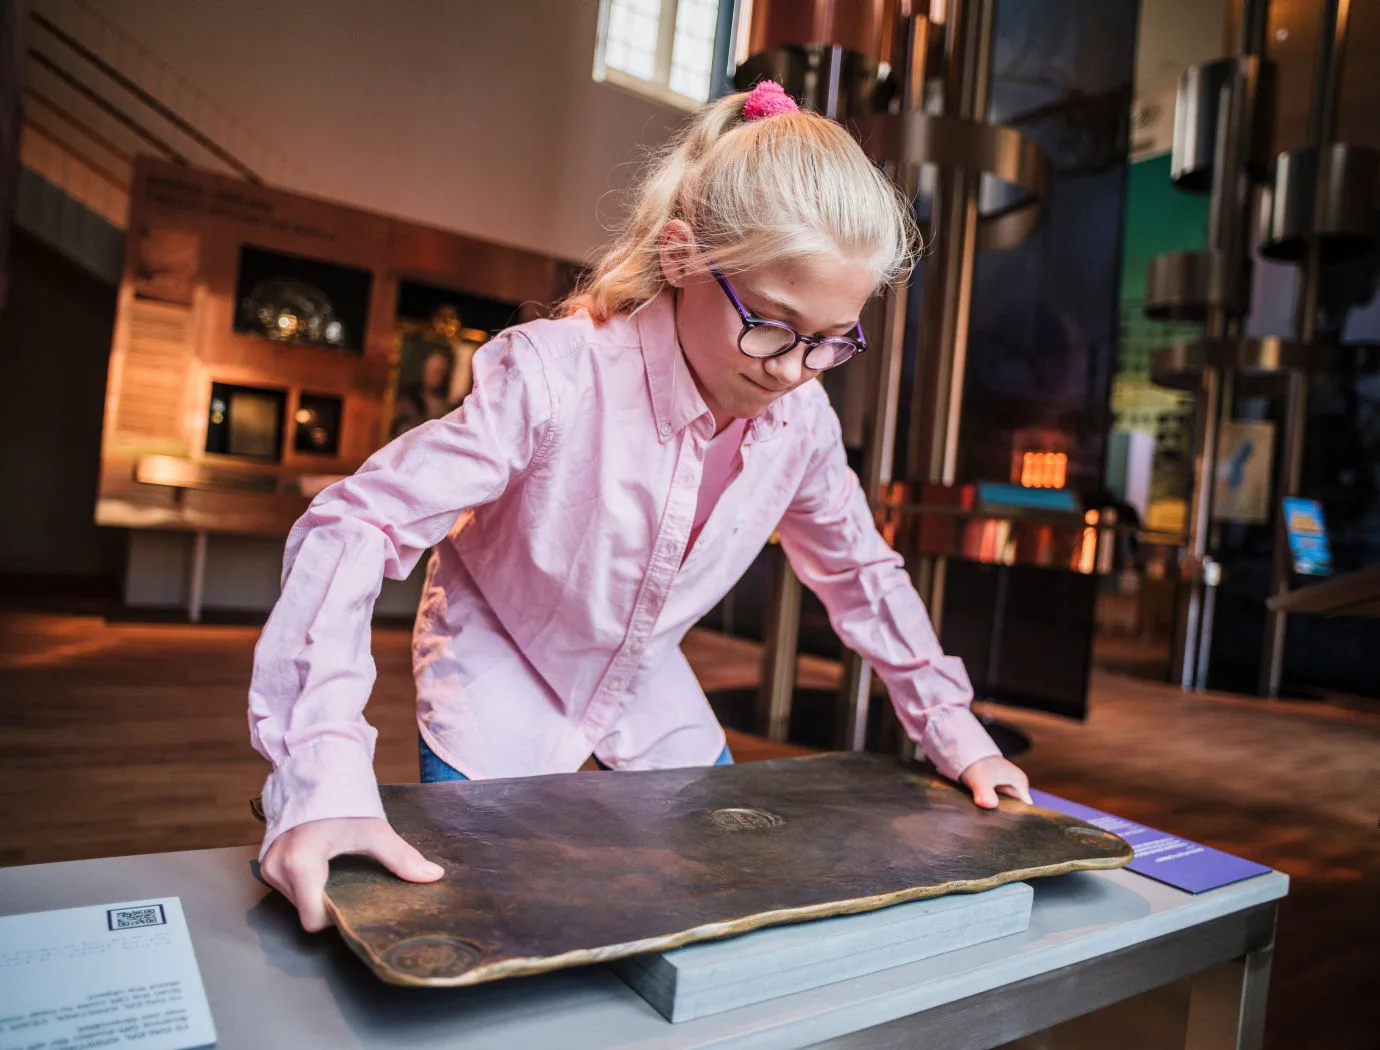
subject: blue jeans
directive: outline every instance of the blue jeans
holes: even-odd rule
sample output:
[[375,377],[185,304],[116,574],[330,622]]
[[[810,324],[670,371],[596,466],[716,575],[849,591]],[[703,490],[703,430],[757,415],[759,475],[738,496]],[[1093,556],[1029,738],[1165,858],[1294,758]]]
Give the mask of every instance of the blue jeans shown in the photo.
[[[433,752],[424,739],[419,736],[419,749],[420,779],[422,783],[430,783],[468,780],[469,778],[451,766]],[[718,766],[735,764],[729,748],[726,746],[713,764]],[[606,768],[600,763],[601,768]]]

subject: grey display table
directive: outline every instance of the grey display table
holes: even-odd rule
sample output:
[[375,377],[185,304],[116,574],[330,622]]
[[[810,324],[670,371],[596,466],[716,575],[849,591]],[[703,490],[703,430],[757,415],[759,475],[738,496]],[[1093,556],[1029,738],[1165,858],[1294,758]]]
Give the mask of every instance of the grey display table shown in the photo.
[[932,1047],[936,1050],[975,1050],[994,1046],[1179,979],[1193,976],[1187,1046],[1191,1049],[1259,1047],[1277,901],[1287,893],[1288,878],[1276,872],[1195,897],[1127,872],[1083,873],[1036,881],[1032,923],[1024,934],[738,1010],[672,1026],[602,965],[455,990],[403,989],[381,985],[333,932],[305,935],[289,907],[250,876],[248,847],[94,860],[0,869],[0,915],[171,895],[181,897],[223,1050],[261,1050],[274,1047],[521,1048],[640,1048]]

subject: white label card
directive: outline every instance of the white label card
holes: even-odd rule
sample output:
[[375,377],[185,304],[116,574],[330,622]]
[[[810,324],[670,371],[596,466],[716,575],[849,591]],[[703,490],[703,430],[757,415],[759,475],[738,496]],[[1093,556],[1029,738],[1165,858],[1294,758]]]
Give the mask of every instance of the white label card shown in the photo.
[[142,1050],[188,1050],[215,1045],[215,1031],[180,900],[176,897],[0,917],[0,1050],[91,1050],[108,1047],[138,1047]]

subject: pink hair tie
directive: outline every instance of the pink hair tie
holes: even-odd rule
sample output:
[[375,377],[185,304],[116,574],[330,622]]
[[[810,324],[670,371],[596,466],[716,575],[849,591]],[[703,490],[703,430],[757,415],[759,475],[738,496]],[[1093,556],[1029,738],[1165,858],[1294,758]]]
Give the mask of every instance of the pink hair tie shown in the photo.
[[742,115],[745,123],[786,113],[799,112],[799,107],[794,99],[785,92],[781,84],[768,80],[760,81],[748,94],[742,108]]

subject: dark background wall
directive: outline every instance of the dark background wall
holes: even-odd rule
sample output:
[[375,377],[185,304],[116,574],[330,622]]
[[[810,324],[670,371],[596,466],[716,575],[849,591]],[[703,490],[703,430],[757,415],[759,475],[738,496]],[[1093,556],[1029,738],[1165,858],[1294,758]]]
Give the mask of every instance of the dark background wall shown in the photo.
[[8,235],[16,199],[19,164],[20,86],[20,71],[23,53],[25,17],[24,5],[17,0],[0,0],[0,310],[6,303]]
[[11,235],[8,303],[0,314],[0,356],[6,367],[0,389],[0,572],[113,577],[119,571],[120,533],[93,524],[107,371],[115,308],[115,290],[16,228]]

